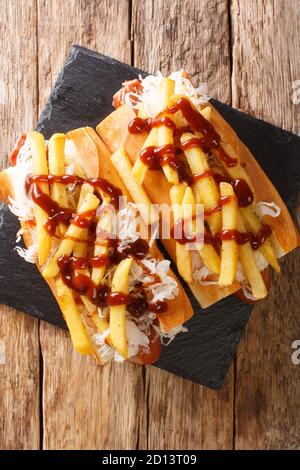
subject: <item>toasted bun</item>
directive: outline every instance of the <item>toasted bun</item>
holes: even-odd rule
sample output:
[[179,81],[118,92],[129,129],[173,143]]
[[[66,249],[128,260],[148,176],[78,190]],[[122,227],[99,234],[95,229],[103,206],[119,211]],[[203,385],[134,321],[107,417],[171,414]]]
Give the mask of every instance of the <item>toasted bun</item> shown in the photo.
[[12,180],[10,176],[10,170],[9,168],[4,170],[0,173],[0,199],[2,199],[7,205],[9,202],[9,197],[13,197],[14,192],[12,182]]
[[[111,152],[91,127],[85,127],[67,133],[66,137],[74,142],[76,149],[76,153],[80,155],[80,161],[84,161],[88,164],[89,155],[98,155],[99,163],[98,177],[107,179],[114,185],[120,188],[123,194],[127,196],[128,200],[131,200],[130,196],[123,183],[116,171],[111,161]],[[179,293],[177,297],[172,300],[168,301],[168,311],[164,314],[159,316],[159,320],[163,331],[167,332],[172,329],[185,322],[194,314],[189,300],[180,282],[171,270],[170,275],[176,279],[179,287]],[[164,258],[154,242],[152,250],[153,257],[160,259]]]
[[[110,149],[112,153],[122,147],[125,149],[133,164],[138,156],[147,135],[146,133],[133,135],[128,132],[128,124],[136,115],[132,109],[126,106],[121,106],[97,126],[97,131],[103,141]],[[161,172],[153,171],[148,171],[144,180],[144,187],[152,202],[156,204],[166,204],[171,205],[170,196],[170,192],[171,184],[162,176]],[[204,286],[196,282],[189,285],[194,295],[202,307],[207,307],[240,289],[239,283],[235,282],[230,286],[225,288],[221,288],[217,285],[208,285]],[[176,242],[172,239],[161,240],[174,263],[176,263]]]

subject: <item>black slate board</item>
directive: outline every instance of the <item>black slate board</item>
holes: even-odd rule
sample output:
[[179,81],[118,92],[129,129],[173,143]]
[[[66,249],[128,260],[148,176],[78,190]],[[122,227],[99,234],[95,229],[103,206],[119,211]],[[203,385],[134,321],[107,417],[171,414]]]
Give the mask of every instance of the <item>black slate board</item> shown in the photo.
[[[78,46],[74,46],[54,87],[48,102],[39,120],[37,127],[47,138],[56,131],[64,132],[84,125],[95,126],[112,111],[111,98],[123,81],[145,73],[137,69],[97,53]],[[187,324],[189,332],[181,335],[164,350],[157,366],[185,378],[212,388],[221,387],[252,308],[232,296],[205,310],[200,309],[189,292],[196,314]],[[251,117],[213,99],[214,105],[236,131],[252,152],[275,185],[291,211],[300,189],[300,138],[269,124]],[[33,265],[23,262],[13,250],[15,245],[15,234],[18,229],[18,221],[3,204],[0,208],[0,281],[1,288],[0,301],[60,327],[67,328],[51,292]]]

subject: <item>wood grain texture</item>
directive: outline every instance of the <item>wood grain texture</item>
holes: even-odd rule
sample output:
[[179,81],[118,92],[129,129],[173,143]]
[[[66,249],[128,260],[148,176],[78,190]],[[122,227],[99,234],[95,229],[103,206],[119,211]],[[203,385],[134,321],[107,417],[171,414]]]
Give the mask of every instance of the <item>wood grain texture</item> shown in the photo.
[[43,109],[52,87],[72,45],[77,44],[88,47],[125,62],[130,63],[131,57],[131,51],[129,33],[129,4],[128,0],[84,0],[65,0],[61,2],[57,0],[38,0],[38,40],[39,62],[39,112]]
[[[210,93],[224,101],[230,102],[230,81],[229,44],[227,1],[183,1],[178,0],[170,2],[146,0],[142,10],[138,1],[133,1],[133,13],[132,36],[134,40],[134,65],[149,71],[161,70],[164,74],[184,67],[193,78],[195,83],[208,82]],[[153,449],[227,449],[232,447],[233,431],[233,368],[231,368],[226,382],[221,391],[216,392],[194,384],[160,370],[149,367],[146,373],[148,412],[143,418],[141,428],[145,430],[140,436],[139,447]]]
[[170,72],[182,67],[188,71],[195,84],[205,84],[209,93],[214,97],[230,104],[231,97],[230,76],[230,54],[228,4],[227,0],[177,0],[173,1],[155,0],[145,0],[142,9],[139,0],[133,0],[133,24],[132,37],[134,41],[134,55],[135,65],[152,73],[159,70],[163,73]]
[[300,105],[293,106],[291,100],[293,92],[292,85],[293,81],[300,80],[300,61],[299,56],[300,30],[299,25],[300,21],[299,0],[257,0],[251,1],[251,8],[248,0],[233,0],[231,6],[233,58],[232,91],[233,105],[251,114],[296,133],[300,132]]
[[[0,306],[0,339],[1,349],[0,372],[1,376],[0,387],[0,449],[39,449],[40,432],[39,425],[39,353],[38,320],[4,306]],[[9,0],[2,0],[0,6],[0,125],[1,129],[0,154],[3,158],[0,163],[0,167],[6,165],[8,152],[21,132],[33,126],[37,116],[36,55],[36,37],[35,33],[36,17],[35,0],[22,0],[13,5]]]
[[[274,276],[270,295],[261,305],[256,307],[248,324],[245,336],[239,347],[237,356],[236,399],[236,425],[235,448],[240,449],[273,449],[300,448],[300,433],[298,419],[300,412],[300,383],[299,368],[291,363],[292,342],[300,337],[299,308],[299,293],[300,289],[299,272],[300,255],[299,251],[286,257],[282,263],[282,272],[280,276]],[[233,40],[233,79],[232,84],[233,106],[291,130],[299,132],[300,118],[300,105],[294,106],[291,101],[292,81],[300,79],[299,34],[299,2],[293,0],[251,1],[251,9],[247,0],[234,0],[231,7]]]
[[41,335],[44,364],[44,380],[43,384],[44,396],[43,402],[44,424],[44,434],[43,449],[136,449],[139,432],[139,417],[144,404],[144,398],[142,374],[140,368],[131,364],[118,364],[112,363],[102,368],[98,366],[88,357],[81,356],[74,351],[68,334],[65,332],[45,323]]
[[[133,449],[137,446],[140,414],[143,408],[143,392],[142,369],[131,365],[124,367],[113,364],[103,368],[97,367],[90,358],[81,357],[73,351],[69,335],[43,322],[40,329],[40,336],[44,367],[43,400],[44,432],[43,449],[91,449],[100,448]],[[68,0],[62,3],[56,0],[38,1],[39,86],[41,110],[71,45],[75,43],[88,47],[126,62],[130,62],[130,41],[128,36],[129,12],[129,5],[127,1],[88,1]]]

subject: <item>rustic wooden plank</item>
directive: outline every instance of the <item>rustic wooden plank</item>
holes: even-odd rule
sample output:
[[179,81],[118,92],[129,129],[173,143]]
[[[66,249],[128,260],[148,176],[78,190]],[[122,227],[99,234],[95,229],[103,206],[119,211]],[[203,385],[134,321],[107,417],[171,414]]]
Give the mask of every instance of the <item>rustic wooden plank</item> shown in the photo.
[[[134,65],[153,72],[160,70],[167,73],[182,67],[186,69],[196,83],[206,82],[211,95],[225,101],[230,102],[230,73],[228,20],[227,1],[173,1],[155,1],[147,0],[142,10],[138,1],[133,1],[133,27],[132,31],[134,42]],[[148,368],[146,374],[146,390],[149,408],[148,413],[142,420],[139,447],[153,449],[186,449],[231,448],[233,435],[233,367],[229,373],[227,382],[221,391],[216,392],[194,384],[154,368]]]
[[216,98],[229,103],[231,98],[230,87],[230,58],[227,4],[227,0],[178,1],[146,0],[142,9],[138,0],[133,0],[133,23],[134,57],[135,65],[152,73],[158,70],[166,72],[181,68],[188,70],[192,79],[198,84],[202,83],[207,84],[207,91]]
[[[253,313],[237,355],[236,400],[236,425],[235,448],[240,449],[252,448],[259,449],[276,449],[299,448],[300,436],[298,417],[300,413],[300,383],[299,366],[293,365],[291,360],[293,340],[300,338],[299,313],[299,293],[300,289],[299,272],[300,251],[288,256],[282,264],[282,272],[280,276],[274,276],[271,292],[267,300],[257,307]],[[299,46],[300,39],[299,20],[299,4],[296,0],[252,1],[250,9],[247,0],[234,0],[231,7],[233,40],[233,105],[283,127],[298,132],[300,128],[300,105],[296,106],[291,103],[292,82],[300,79],[300,69]]]
[[[101,368],[96,366],[90,358],[81,357],[73,351],[69,337],[66,333],[47,324],[41,323],[40,335],[44,366],[43,406],[44,426],[43,448],[48,449],[94,449],[98,448],[131,449],[136,448],[138,437],[139,415],[143,407],[143,392],[142,369],[129,364],[122,366],[115,364]],[[38,2],[39,24],[39,63],[40,109],[44,106],[45,100],[67,54],[69,47],[75,42],[119,59],[130,63],[131,51],[128,35],[129,27],[129,5],[127,1],[85,1],[69,0],[62,2],[50,0]]]
[[139,416],[144,400],[142,374],[140,367],[129,364],[109,364],[102,368],[96,365],[90,358],[81,356],[73,350],[68,334],[49,324],[44,323],[41,329],[41,340],[44,363],[43,403],[44,415],[44,449],[136,449],[138,438]]
[[[38,449],[40,437],[39,420],[39,354],[38,321],[32,318],[5,306],[0,306],[0,369],[1,373],[0,390],[0,449]],[[0,123],[1,130],[0,155],[4,156],[1,165],[5,166],[7,162],[6,158],[16,139],[24,130],[33,126],[37,116],[36,55],[36,8],[34,0],[22,0],[12,3],[8,0],[2,0],[0,6],[1,11],[0,22]]]

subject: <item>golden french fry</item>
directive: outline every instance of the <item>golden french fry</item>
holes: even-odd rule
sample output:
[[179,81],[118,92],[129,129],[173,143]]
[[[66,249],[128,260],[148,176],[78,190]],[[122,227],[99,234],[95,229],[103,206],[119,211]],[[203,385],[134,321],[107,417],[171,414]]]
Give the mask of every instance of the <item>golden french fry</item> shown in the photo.
[[[128,349],[126,329],[126,304],[111,306],[110,309],[110,336],[113,347],[125,358],[128,358]],[[126,258],[119,263],[114,274],[112,282],[112,292],[119,292],[124,294],[128,294],[129,288],[129,274],[133,259],[131,258]]]
[[[277,259],[276,254],[275,248],[271,238],[267,238],[263,244],[259,248],[259,250],[267,261],[268,261],[276,272],[280,272],[280,266]],[[255,234],[259,232],[262,227],[261,223],[258,218],[256,214],[253,212],[251,208],[241,208],[240,211],[246,226],[246,229],[255,233]]]
[[[252,294],[255,298],[260,299],[264,298],[268,292],[266,288],[265,284],[260,271],[257,265],[253,251],[250,242],[246,243],[238,246],[239,256],[243,267],[244,273],[250,285],[252,292]],[[246,228],[241,216],[239,213],[238,218],[237,228],[239,232],[245,232]]]
[[202,248],[198,249],[199,254],[204,264],[208,269],[214,273],[219,274],[220,272],[220,258],[215,249],[213,245],[209,244],[204,244]]
[[[51,237],[45,228],[45,224],[48,219],[48,215],[42,208],[35,204],[36,234],[37,232],[37,245],[38,261],[40,266],[43,266],[47,260],[51,249]],[[33,175],[48,175],[48,167],[45,141],[43,135],[38,132],[32,131],[28,133],[32,158],[32,169]],[[49,185],[46,183],[39,183],[39,186],[44,193],[49,195]]]
[[206,106],[206,107],[200,110],[200,112],[203,116],[205,119],[209,121],[211,118],[211,108],[210,106]]
[[[169,105],[170,102],[169,99],[174,93],[175,89],[175,82],[169,78],[163,78],[159,90],[159,97],[160,105],[162,110],[166,109]],[[160,147],[165,145],[174,144],[173,129],[163,125],[160,125],[157,131],[158,146]],[[178,172],[173,168],[167,164],[162,166],[165,175],[169,183],[174,184],[178,184],[179,182]],[[173,121],[173,115],[165,115],[170,119]]]
[[[112,223],[112,215],[110,211],[105,211],[100,217],[98,222],[97,229],[100,229],[110,234]],[[108,255],[109,247],[109,239],[100,239],[96,238],[96,242],[94,252],[94,256]],[[100,267],[94,267],[92,270],[92,281],[98,286],[101,282],[105,273],[106,266],[102,266]]]
[[[90,317],[99,333],[104,333],[109,327],[109,323],[108,319],[104,318],[100,318],[98,315],[97,308],[86,296],[81,296],[81,298],[88,312]],[[111,346],[111,342],[109,334],[106,338],[106,342]]]
[[[220,271],[220,258],[212,244],[204,244],[202,245],[198,245],[197,248],[199,254],[204,264],[207,268],[213,272],[218,274]],[[183,208],[188,207],[192,207],[192,217],[196,216],[196,205],[194,195],[191,188],[189,186],[185,192],[182,204]],[[192,224],[191,228],[195,233],[196,227],[196,222],[192,220]],[[185,219],[188,216],[184,216]]]
[[[193,280],[192,266],[191,251],[183,244],[181,244],[175,240],[176,242],[176,262],[178,271],[184,280],[190,284]],[[173,186],[170,191],[170,195],[172,206],[174,218],[174,223],[183,217],[183,209],[182,205],[186,190],[186,186],[183,184],[179,184]]]
[[82,185],[80,192],[79,199],[77,205],[78,210],[80,210],[81,207],[88,194],[92,194],[94,193],[94,189],[93,186],[87,183],[86,183]]
[[[228,174],[232,179],[243,179],[246,181],[255,196],[255,192],[251,181],[246,170],[240,163],[238,156],[231,146],[222,140],[221,141],[220,146],[230,157],[237,160],[237,164],[231,167],[227,166],[222,159],[219,150],[216,148],[211,148],[211,152],[217,159],[221,164]],[[211,107],[207,107],[200,111],[201,113],[207,120],[211,122]]]
[[[65,159],[64,154],[65,138],[65,134],[57,134],[51,135],[48,145],[48,154],[49,174],[57,176],[61,176],[65,174]],[[66,208],[68,207],[67,193],[65,185],[60,183],[54,183],[50,188],[50,193],[51,199],[57,202],[61,207]],[[67,228],[64,224],[60,224],[58,228],[59,234],[62,235],[66,232]]]
[[[76,225],[71,222],[71,223],[57,251],[54,256],[45,267],[42,272],[42,275],[47,279],[55,277],[59,273],[59,269],[57,261],[60,257],[65,255],[68,256],[72,253],[75,244],[75,240],[81,239],[85,229]],[[80,214],[87,213],[86,218],[89,219],[92,217],[92,211],[96,210],[100,202],[98,198],[93,194],[87,194],[78,212]]]
[[[193,185],[193,190],[195,195],[196,203],[204,203],[205,210],[210,209],[218,204],[219,198],[219,191],[214,179],[212,176],[207,176],[196,181]],[[206,155],[200,147],[192,147],[184,151],[193,175],[201,174],[210,169]],[[213,235],[219,233],[221,229],[222,217],[220,211],[217,211],[209,216],[207,219],[208,224]],[[190,133],[184,133],[181,138],[181,143],[183,144],[196,136]]]
[[[235,239],[231,240],[222,240],[221,259],[221,263],[219,281],[219,286],[228,286],[232,284],[236,276],[238,259],[238,248]],[[238,208],[237,201],[231,184],[223,182],[220,186],[221,197],[228,197],[232,199],[222,206],[222,226],[223,230],[237,230]]]
[[126,153],[124,149],[120,149],[111,156],[111,159],[114,166],[131,196],[134,202],[138,204],[138,208],[140,212],[142,218],[147,225],[151,225],[159,220],[159,214],[152,205],[150,200],[148,196],[143,187],[139,185],[133,176],[132,171],[132,167],[129,158]]
[[169,78],[163,78],[159,86],[159,98],[160,106],[162,110],[166,109],[169,105],[169,98],[174,95],[175,89],[175,81]]
[[[144,164],[140,158],[141,157],[138,157],[135,162],[133,166],[132,172],[134,177],[140,186],[141,185],[142,185],[144,179],[147,171],[148,169],[147,165]],[[143,145],[142,150],[148,147],[152,147],[152,146],[156,147],[158,145],[157,134],[157,128],[153,128],[150,132],[145,141]]]
[[72,291],[66,286],[61,278],[56,280],[57,295],[57,299],[65,320],[69,329],[71,337],[75,350],[81,354],[88,355],[93,353],[93,346],[89,338],[86,330],[81,320],[79,311],[74,299]]

